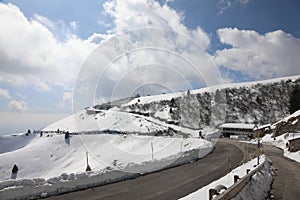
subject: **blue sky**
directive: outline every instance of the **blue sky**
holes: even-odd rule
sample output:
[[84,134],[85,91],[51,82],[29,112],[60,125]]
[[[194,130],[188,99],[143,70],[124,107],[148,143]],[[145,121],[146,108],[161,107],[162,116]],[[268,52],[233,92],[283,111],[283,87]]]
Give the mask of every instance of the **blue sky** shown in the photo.
[[[222,83],[233,82],[252,81],[294,75],[299,75],[300,29],[300,2],[296,0],[177,0],[170,1],[160,0],[139,1],[109,0],[72,1],[50,0],[15,0],[9,1],[3,0],[0,4],[0,24],[1,28],[0,39],[0,109],[1,120],[5,118],[0,126],[0,134],[24,131],[28,128],[37,129],[72,112],[73,92],[78,76],[82,74],[85,62],[96,48],[104,44],[116,45],[108,39],[137,28],[154,27],[161,27],[181,33],[196,41],[205,50],[199,55],[189,51],[188,47],[181,56],[192,59],[198,56],[202,58],[208,57],[215,63],[208,69],[199,67],[203,77],[197,80],[192,75],[192,70],[184,75],[190,80],[190,88],[195,88],[208,83],[215,75],[216,69],[222,79]],[[142,52],[123,57],[115,62],[111,69],[112,76],[108,75],[101,83],[105,88],[96,99],[100,102],[109,100],[113,93],[106,88],[114,88],[117,82],[116,78],[124,77],[132,64],[129,58],[140,57],[142,61],[147,59]],[[185,84],[179,85],[171,80],[165,81],[164,77],[147,75],[142,77],[144,82],[157,82],[172,91],[188,89]],[[134,93],[133,88],[138,87],[140,83],[132,75],[128,75],[124,85],[132,90],[120,87],[125,92],[115,98]],[[145,35],[141,37],[144,41],[153,40],[151,45],[158,46],[164,44],[167,40],[156,33],[151,36]],[[174,38],[173,44],[165,43],[168,50],[178,50],[181,43]],[[162,54],[151,57],[153,63],[167,62],[162,60]],[[22,118],[29,118],[27,124],[15,125],[17,119],[22,122]],[[168,65],[178,62],[173,56]],[[137,59],[133,65],[143,65]],[[169,73],[159,68],[155,68],[162,73]],[[185,72],[188,66],[182,66]],[[124,39],[129,35],[123,34]],[[122,65],[126,65],[126,71]],[[45,116],[42,120],[40,116]]]

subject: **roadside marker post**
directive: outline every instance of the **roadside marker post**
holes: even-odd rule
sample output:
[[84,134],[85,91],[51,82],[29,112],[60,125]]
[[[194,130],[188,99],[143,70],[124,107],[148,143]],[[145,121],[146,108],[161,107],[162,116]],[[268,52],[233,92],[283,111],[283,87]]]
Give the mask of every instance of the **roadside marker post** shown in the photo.
[[154,159],[153,146],[153,142],[151,142],[151,146],[152,154],[152,161]]

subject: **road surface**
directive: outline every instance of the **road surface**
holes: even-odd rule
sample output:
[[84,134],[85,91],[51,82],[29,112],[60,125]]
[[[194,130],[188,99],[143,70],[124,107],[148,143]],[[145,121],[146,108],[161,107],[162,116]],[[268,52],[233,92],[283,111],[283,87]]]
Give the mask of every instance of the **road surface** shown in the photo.
[[276,175],[272,177],[274,178],[271,191],[270,190],[270,195],[269,199],[273,199],[277,200],[282,199],[292,200],[296,200],[300,199],[300,188],[299,190],[300,182],[300,164],[297,162],[284,157],[283,155],[283,151],[273,146],[267,145],[263,145],[264,152],[267,156],[267,157],[271,159],[276,170],[275,169]]
[[[236,146],[220,140],[219,141],[216,146],[215,151],[204,158],[197,161],[155,173],[149,174],[133,179],[112,184],[92,188],[84,190],[46,198],[50,200],[58,200],[62,199],[67,200],[82,199],[87,200],[106,199],[104,200],[131,199],[177,199],[187,195],[223,176],[229,172],[230,168],[234,168],[238,166],[243,159],[243,152]],[[230,165],[227,161],[230,160]]]

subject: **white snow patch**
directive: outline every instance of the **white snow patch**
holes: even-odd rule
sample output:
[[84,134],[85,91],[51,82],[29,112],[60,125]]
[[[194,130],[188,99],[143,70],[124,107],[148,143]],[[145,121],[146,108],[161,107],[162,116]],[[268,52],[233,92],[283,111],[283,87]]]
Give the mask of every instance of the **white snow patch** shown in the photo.
[[[257,158],[256,158],[236,168],[226,175],[218,180],[215,181],[188,195],[188,196],[181,198],[181,200],[187,200],[200,199],[202,200],[209,199],[209,189],[212,189],[219,185],[223,185],[227,188],[231,187],[234,183],[234,175],[238,175],[241,178],[247,175],[246,170],[246,169],[250,169],[251,171],[257,168],[259,166],[256,166],[257,162]],[[263,189],[262,193],[268,192],[270,189],[271,182],[270,181],[270,166],[269,162],[263,154],[260,158],[260,163],[265,163],[266,166],[264,166],[263,170],[255,174],[252,178],[252,180],[244,189],[246,188],[250,191],[244,191],[242,190],[239,196],[237,197],[244,197],[244,199],[252,199],[251,197],[247,196],[249,193],[255,192],[258,194],[260,193],[260,189]],[[266,184],[265,188],[255,187],[253,187],[253,185],[258,184],[258,185],[265,184],[264,182],[267,178],[268,182]],[[271,180],[272,182],[272,178],[271,176]],[[257,198],[260,199],[262,198]]]
[[288,145],[288,140],[300,138],[300,133],[285,133],[285,134],[278,136],[277,136],[275,140],[273,139],[271,134],[268,134],[263,137],[261,141],[263,143],[273,145],[277,147],[282,149],[284,152],[284,156],[289,158],[298,162],[300,162],[300,151],[296,152],[290,152],[289,153],[287,143]]

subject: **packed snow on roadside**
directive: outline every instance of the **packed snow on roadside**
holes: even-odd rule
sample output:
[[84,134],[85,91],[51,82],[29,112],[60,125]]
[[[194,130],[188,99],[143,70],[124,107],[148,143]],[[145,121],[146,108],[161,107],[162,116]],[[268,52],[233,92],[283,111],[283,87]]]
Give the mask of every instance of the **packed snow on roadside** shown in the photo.
[[[212,143],[205,140],[193,138],[183,138],[161,137],[132,135],[110,134],[71,135],[70,139],[65,139],[63,134],[44,134],[41,138],[39,134],[30,134],[27,136],[22,135],[12,136],[1,136],[0,141],[0,145],[2,152],[0,155],[1,164],[0,173],[0,199],[10,199],[32,196],[45,196],[107,183],[134,177],[140,174],[146,173],[181,164],[203,157],[209,153],[213,148]],[[12,179],[12,168],[15,163],[19,168],[16,181]],[[92,169],[90,173],[85,173],[86,165],[86,152],[88,152],[89,164]],[[4,146],[3,142],[9,142],[11,146]]]
[[277,147],[282,149],[284,152],[284,156],[289,158],[298,162],[300,162],[300,151],[294,152],[289,152],[288,149],[288,144],[290,139],[295,139],[300,138],[300,133],[285,133],[285,134],[278,136],[277,136],[275,140],[273,139],[271,134],[268,134],[263,137],[261,141],[262,143],[267,144],[273,145]]
[[[258,172],[253,175],[251,180],[246,186],[234,199],[264,199],[271,187],[272,180],[271,169],[270,164],[267,158],[263,154],[260,158],[260,163],[264,163],[264,166],[261,171]],[[181,198],[181,200],[205,199],[209,199],[209,189],[214,189],[216,186],[221,185],[225,186],[227,188],[231,187],[234,183],[234,175],[238,175],[241,179],[243,177],[247,174],[245,169],[249,169],[252,171],[257,168],[256,163],[257,165],[257,158],[256,158],[236,168],[229,173],[223,177],[211,183],[192,193],[185,197]],[[224,190],[220,191],[224,193]]]

